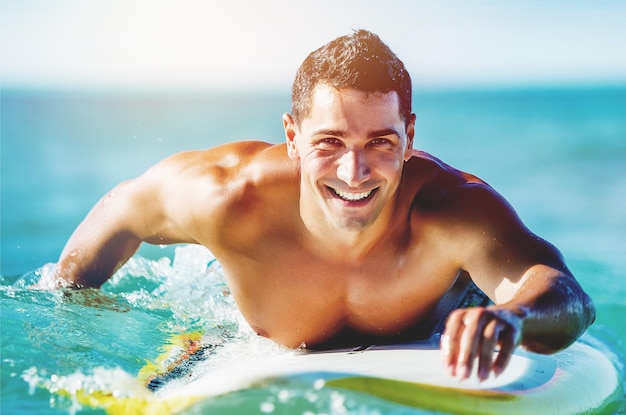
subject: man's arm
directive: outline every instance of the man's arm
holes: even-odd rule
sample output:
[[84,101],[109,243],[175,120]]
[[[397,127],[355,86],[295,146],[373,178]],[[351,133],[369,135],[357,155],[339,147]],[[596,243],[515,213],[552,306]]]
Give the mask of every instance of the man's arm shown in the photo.
[[177,216],[183,216],[188,206],[192,204],[188,195],[198,194],[192,190],[184,192],[180,189],[193,188],[195,179],[185,168],[194,153],[181,153],[157,164],[140,177],[121,183],[100,200],[76,229],[68,241],[60,256],[53,280],[41,281],[36,285],[40,288],[70,287],[74,288],[99,287],[122,265],[134,254],[142,242],[163,244],[184,242],[195,243],[194,239],[173,222],[171,212],[175,211]]
[[119,185],[102,198],[92,209],[86,217],[75,230],[66,244],[58,260],[54,284],[61,287],[81,288],[90,287],[99,287],[122,265],[131,257],[138,248],[142,241],[132,227],[128,226],[133,220],[135,210],[130,187],[137,186],[132,182],[126,182]]
[[[591,300],[568,270],[558,250],[526,229],[508,203],[487,186],[479,186],[472,190],[472,200],[464,205],[472,226],[466,227],[471,242],[459,248],[465,255],[463,268],[468,271],[477,285],[496,303],[492,306],[456,310],[449,316],[442,341],[442,347],[446,353],[446,363],[452,375],[462,378],[470,377],[475,358],[478,358],[478,377],[486,379],[491,371],[498,375],[506,367],[515,348],[520,344],[529,350],[542,353],[552,353],[567,347],[577,339],[595,319],[595,309]],[[494,361],[494,351],[498,350],[497,355]]]
[[[71,236],[62,252],[53,281],[40,281],[37,285],[41,288],[74,287],[99,287],[122,265],[134,254],[142,242],[158,244],[187,243],[200,243],[206,246],[218,244],[228,235],[239,233],[240,229],[226,219],[233,216],[233,206],[244,194],[251,177],[258,177],[255,157],[273,145],[261,142],[250,141],[226,144],[207,150],[178,153],[158,163],[138,178],[121,183],[99,201]],[[268,162],[276,169],[284,168],[284,164],[275,162],[285,152],[283,148],[278,148]],[[237,220],[245,228],[250,225]]]

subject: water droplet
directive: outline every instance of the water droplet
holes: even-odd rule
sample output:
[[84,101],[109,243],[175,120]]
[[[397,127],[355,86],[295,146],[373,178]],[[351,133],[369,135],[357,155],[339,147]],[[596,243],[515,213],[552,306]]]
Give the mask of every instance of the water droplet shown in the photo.
[[275,406],[273,403],[269,402],[263,402],[260,406],[261,412],[266,413],[271,413],[275,410]]

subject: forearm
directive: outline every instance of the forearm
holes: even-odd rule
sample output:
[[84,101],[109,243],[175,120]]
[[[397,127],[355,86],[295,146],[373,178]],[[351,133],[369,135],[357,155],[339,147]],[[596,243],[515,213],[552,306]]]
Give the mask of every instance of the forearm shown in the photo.
[[86,241],[79,236],[73,237],[69,240],[58,261],[55,279],[58,286],[76,288],[99,287],[122,265],[135,253],[141,243],[139,239],[131,235],[121,233],[97,240]]
[[99,287],[124,263],[132,256],[139,246],[142,240],[138,235],[135,224],[139,222],[136,216],[132,215],[133,209],[128,189],[130,181],[119,185],[98,202],[72,234],[65,246],[59,258],[55,275],[55,280],[44,282],[47,287],[71,287],[75,288],[92,287]]
[[[595,308],[591,299],[582,289],[575,279],[569,275],[553,270],[547,270],[542,266],[537,266],[529,270],[530,274],[518,292],[512,300],[500,306],[522,317],[522,323],[521,343],[527,350],[543,353],[552,353],[567,347],[579,337],[595,319]],[[546,278],[541,272],[549,272],[553,274]]]

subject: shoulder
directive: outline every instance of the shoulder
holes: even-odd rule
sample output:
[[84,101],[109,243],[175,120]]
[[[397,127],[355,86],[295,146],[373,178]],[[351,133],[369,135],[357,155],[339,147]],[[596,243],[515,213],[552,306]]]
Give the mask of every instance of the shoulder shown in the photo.
[[292,160],[288,157],[285,145],[274,145],[262,142],[247,141],[231,143],[205,150],[180,153],[172,156],[158,164],[146,174],[160,184],[160,196],[167,213],[177,224],[193,233],[198,241],[206,244],[225,233],[236,234],[241,226],[252,228],[253,223],[260,222],[257,218],[264,213],[260,210],[271,201],[290,191],[298,182],[298,171]]
[[428,153],[416,150],[405,167],[405,182],[408,182],[408,186],[415,189],[413,203],[414,209],[436,212],[452,209],[460,203],[469,201],[479,202],[484,198],[496,197],[500,195],[484,181],[473,175],[455,168]]
[[149,169],[141,178],[146,182],[155,181],[168,192],[176,193],[192,186],[199,186],[208,191],[217,186],[222,191],[239,186],[250,181],[274,174],[285,173],[291,168],[284,145],[273,145],[268,143],[256,141],[244,141],[225,144],[204,150],[188,151],[175,154],[161,161]]
[[203,177],[214,175],[218,178],[223,174],[240,170],[242,166],[248,165],[256,160],[261,153],[265,152],[276,146],[268,143],[257,141],[243,141],[224,144],[208,149],[182,152],[174,154],[153,166],[147,173],[149,175],[155,175],[186,174],[194,176]]
[[431,230],[439,236],[445,235],[445,243],[452,245],[462,244],[466,241],[473,240],[473,246],[479,246],[507,235],[518,236],[529,233],[514,209],[506,199],[486,182],[471,174],[454,168],[425,152],[416,152],[411,168],[416,172],[415,177],[424,177],[413,198],[412,211],[416,225]]

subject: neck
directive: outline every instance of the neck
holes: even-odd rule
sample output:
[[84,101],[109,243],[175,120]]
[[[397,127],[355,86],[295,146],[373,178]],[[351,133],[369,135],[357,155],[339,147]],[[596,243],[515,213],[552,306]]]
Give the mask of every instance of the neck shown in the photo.
[[389,239],[395,232],[396,226],[391,220],[392,216],[383,211],[373,224],[358,230],[347,229],[316,215],[304,215],[302,211],[301,217],[309,238],[310,246],[316,251],[321,253],[327,258],[335,257],[338,261],[347,262],[360,262],[367,258],[380,243]]

